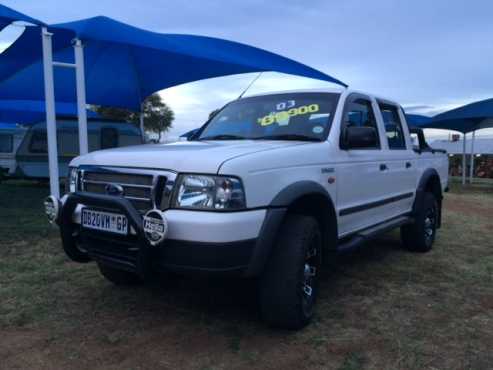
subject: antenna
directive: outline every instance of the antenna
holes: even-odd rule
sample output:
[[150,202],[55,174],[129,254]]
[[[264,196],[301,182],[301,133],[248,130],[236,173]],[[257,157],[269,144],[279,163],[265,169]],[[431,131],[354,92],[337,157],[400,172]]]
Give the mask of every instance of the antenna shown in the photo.
[[259,79],[263,72],[260,72],[249,84],[245,89],[239,96],[237,99],[241,99],[242,97],[256,81]]

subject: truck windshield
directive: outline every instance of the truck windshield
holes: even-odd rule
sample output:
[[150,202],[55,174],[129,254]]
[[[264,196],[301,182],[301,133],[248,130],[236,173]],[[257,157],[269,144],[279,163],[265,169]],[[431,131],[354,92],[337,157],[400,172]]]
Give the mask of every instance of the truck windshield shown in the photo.
[[214,116],[200,134],[197,140],[286,140],[319,141],[325,140],[329,132],[336,106],[340,95],[336,93],[286,93],[282,94],[259,96],[239,99],[230,103]]

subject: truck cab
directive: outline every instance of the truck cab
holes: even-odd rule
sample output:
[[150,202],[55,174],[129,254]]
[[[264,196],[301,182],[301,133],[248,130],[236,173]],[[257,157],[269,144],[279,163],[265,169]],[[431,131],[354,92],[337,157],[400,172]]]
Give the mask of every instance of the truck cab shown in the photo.
[[301,328],[311,320],[318,292],[318,281],[321,270],[330,266],[338,253],[354,248],[391,229],[400,228],[404,247],[415,252],[426,252],[431,249],[441,222],[441,203],[447,184],[447,155],[439,152],[415,151],[402,107],[391,100],[362,92],[346,89],[277,92],[241,98],[227,104],[185,142],[139,146],[98,151],[76,158],[71,162],[66,194],[60,199],[50,197],[45,202],[46,212],[51,222],[59,224],[64,251],[75,262],[96,262],[105,277],[117,284],[134,283],[152,279],[152,271],[219,274],[257,279],[261,314],[268,324],[288,328]]

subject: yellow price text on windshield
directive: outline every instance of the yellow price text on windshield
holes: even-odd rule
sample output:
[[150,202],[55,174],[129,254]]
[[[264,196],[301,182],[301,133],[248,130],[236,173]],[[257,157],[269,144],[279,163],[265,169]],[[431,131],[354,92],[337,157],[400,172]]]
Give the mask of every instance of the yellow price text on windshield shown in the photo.
[[309,104],[311,105],[306,105],[295,108],[292,108],[288,110],[276,112],[257,119],[258,123],[262,126],[267,126],[277,122],[277,123],[282,122],[287,120],[291,117],[313,113],[319,112],[319,104]]

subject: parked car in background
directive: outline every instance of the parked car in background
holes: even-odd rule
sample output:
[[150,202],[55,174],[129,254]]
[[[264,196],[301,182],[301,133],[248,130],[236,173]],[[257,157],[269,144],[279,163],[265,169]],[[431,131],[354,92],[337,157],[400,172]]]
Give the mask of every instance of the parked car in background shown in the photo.
[[81,263],[96,261],[103,276],[116,284],[130,284],[152,279],[156,270],[255,278],[258,284],[260,311],[265,322],[279,327],[299,329],[312,319],[319,288],[318,281],[322,269],[328,268],[336,253],[352,249],[370,239],[395,228],[400,228],[403,245],[410,251],[426,252],[431,249],[441,222],[442,197],[448,182],[448,159],[444,152],[428,150],[425,142],[414,148],[402,108],[391,100],[346,89],[271,93],[238,99],[228,104],[216,114],[187,142],[117,149],[90,153],[71,161],[66,193],[60,200],[50,196],[45,202],[47,217],[59,225],[64,251],[73,260]]
[[186,141],[190,139],[193,135],[199,131],[199,128],[195,128],[179,136],[179,141]]
[[16,124],[0,123],[0,180],[6,178],[13,176],[17,168],[15,154],[26,132],[26,129]]
[[[18,170],[16,176],[23,178],[42,179],[49,179],[47,147],[46,122],[41,122],[30,127],[18,149],[16,154],[16,158]],[[88,133],[89,151],[143,144],[142,136],[139,128],[133,124],[124,122],[107,121],[99,119],[95,120],[88,120]],[[68,172],[68,165],[73,158],[79,154],[78,125],[77,120],[73,119],[57,120],[57,135],[59,166],[59,172],[61,177],[65,177]]]

